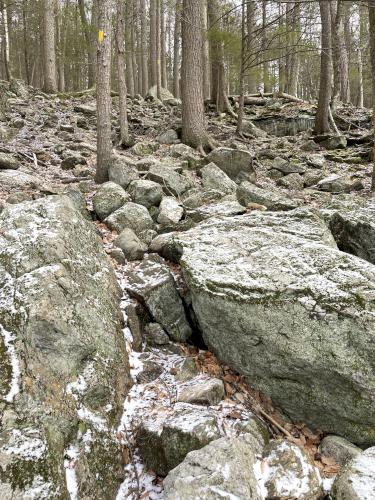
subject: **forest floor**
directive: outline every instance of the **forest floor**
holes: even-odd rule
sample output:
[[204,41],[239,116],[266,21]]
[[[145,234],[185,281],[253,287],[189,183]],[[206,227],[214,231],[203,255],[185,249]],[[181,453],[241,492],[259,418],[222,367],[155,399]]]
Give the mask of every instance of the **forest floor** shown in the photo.
[[[341,149],[323,150],[311,140],[311,122],[315,110],[313,105],[291,103],[281,99],[269,99],[265,105],[246,106],[246,118],[251,119],[256,126],[284,135],[286,125],[297,134],[279,137],[269,134],[246,139],[238,139],[235,133],[236,123],[227,115],[217,116],[211,108],[207,113],[209,132],[219,146],[248,150],[255,158],[258,185],[272,192],[311,207],[325,207],[335,203],[331,191],[317,188],[319,182],[333,175],[343,177],[352,200],[369,199],[372,166],[369,162],[371,143],[369,136],[371,119],[370,111],[348,107],[338,109],[336,123],[349,139],[348,147]],[[175,343],[173,350],[146,348],[143,353],[132,349],[132,336],[127,324],[124,328],[134,383],[124,406],[125,410],[119,430],[120,437],[131,449],[131,458],[117,500],[146,498],[155,499],[163,498],[162,480],[144,466],[137,449],[135,431],[144,415],[156,415],[169,412],[180,384],[175,377],[186,359],[192,359],[198,374],[203,377],[215,377],[224,381],[225,399],[211,409],[219,416],[222,435],[230,434],[234,422],[256,414],[266,425],[272,437],[284,437],[305,448],[324,477],[326,489],[339,468],[332,458],[323,456],[318,450],[323,434],[310,429],[302,422],[292,422],[272,405],[272,401],[255,390],[239,375],[218,361],[214,355],[201,346]],[[0,170],[0,206],[34,199],[43,195],[59,193],[67,187],[76,187],[86,196],[87,204],[107,252],[111,254],[116,234],[95,218],[92,208],[92,198],[96,188],[94,181],[96,142],[95,99],[93,95],[49,97],[29,89],[28,94],[9,97],[0,128],[0,152],[10,153],[18,159],[19,165],[16,176],[8,173],[12,170]],[[137,99],[129,99],[130,131],[136,142],[144,146],[143,150],[117,150],[116,154],[135,160],[149,159],[171,162],[178,161],[171,154],[172,145],[158,143],[157,137],[170,129],[177,130],[181,119],[180,108]],[[317,164],[304,172],[300,179],[277,174],[278,170],[272,167],[277,159],[293,160],[295,165]],[[123,292],[122,307],[126,324],[126,306],[132,301],[127,292],[126,280],[133,263],[120,263],[112,259]],[[113,97],[114,144],[117,140],[118,97]],[[159,375],[149,382],[146,371],[151,365]],[[170,262],[171,270],[179,283],[179,268]],[[198,173],[189,170],[197,186],[201,183]],[[342,197],[344,203],[349,202],[345,193]],[[323,166],[318,166],[321,157]]]

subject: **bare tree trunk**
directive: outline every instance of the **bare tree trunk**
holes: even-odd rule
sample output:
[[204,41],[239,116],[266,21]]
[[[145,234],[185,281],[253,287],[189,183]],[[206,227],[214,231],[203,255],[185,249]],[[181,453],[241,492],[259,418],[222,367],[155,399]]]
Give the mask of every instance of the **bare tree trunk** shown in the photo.
[[[262,53],[265,54],[267,46],[267,34],[266,30],[267,18],[267,0],[262,0]],[[262,64],[262,76],[264,91],[266,93],[272,91],[269,79],[269,65],[267,61]]]
[[209,43],[207,35],[207,28],[208,30],[207,21],[207,15],[208,17],[207,8],[207,0],[203,0],[202,5],[202,14],[203,42],[203,46],[202,48],[203,52],[202,56],[203,62],[203,91],[204,99],[208,99],[210,96],[210,73],[209,50]]
[[112,152],[111,129],[111,87],[110,83],[111,77],[111,50],[112,28],[112,0],[100,0],[98,8],[98,29],[97,72],[97,160],[96,175],[95,179],[97,183],[102,183],[108,181],[108,171]]
[[161,73],[161,60],[160,49],[161,45],[160,40],[160,32],[161,34],[160,25],[160,0],[154,0],[156,4],[156,55],[157,63],[156,67],[157,71],[157,95],[158,99],[161,99],[161,90],[162,86]]
[[166,56],[166,41],[165,18],[165,12],[164,14],[165,5],[163,0],[160,0],[160,49],[161,71],[161,85],[164,89],[168,87],[167,77]]
[[134,94],[134,77],[133,58],[132,54],[133,48],[131,44],[132,42],[131,38],[132,14],[132,10],[133,0],[126,0],[125,16],[126,22],[126,29],[125,33],[126,49],[125,56],[126,54],[126,76],[127,90],[132,97]]
[[343,5],[342,0],[335,0],[335,2],[331,2],[331,13],[332,35],[333,57],[334,79],[333,101],[334,103],[339,99],[344,102],[350,102],[349,71],[349,67],[348,54],[345,39],[345,34],[343,20]]
[[137,74],[138,78],[137,82],[138,86],[138,93],[142,95],[143,93],[143,65],[142,52],[141,29],[141,23],[140,19],[141,11],[141,6],[139,0],[136,0],[136,11],[135,28],[136,48],[137,52],[136,56],[137,60],[137,66],[138,70]]
[[[246,44],[245,35],[246,37],[245,28],[245,0],[242,0],[242,7],[241,38],[241,49],[240,72],[240,84],[239,105],[238,112],[237,127],[236,131],[239,136],[242,136],[242,128],[244,112],[245,90],[245,59],[245,42]],[[249,4],[248,7],[249,10]],[[249,31],[249,25],[248,28]]]
[[24,54],[25,68],[26,80],[29,85],[31,82],[30,75],[29,60],[28,41],[27,30],[26,9],[26,0],[23,0],[22,6],[22,10],[23,32]]
[[[370,48],[371,70],[372,94],[373,115],[374,135],[375,137],[375,0],[368,0],[369,22],[369,30]],[[374,141],[373,156],[373,162],[372,179],[371,190],[375,192],[375,143]]]
[[85,4],[84,0],[78,0],[80,15],[85,37],[87,55],[88,69],[88,88],[90,88],[94,85],[95,77],[95,56],[91,48],[92,42],[91,32],[91,28],[88,22],[85,9]]
[[10,81],[13,77],[13,73],[10,58],[10,47],[9,24],[9,16],[8,9],[7,0],[2,0],[2,16],[3,20],[4,38],[4,60],[7,80]]
[[295,2],[293,11],[292,20],[292,32],[290,38],[290,44],[289,51],[290,49],[289,62],[288,81],[287,92],[292,95],[297,96],[298,92],[299,67],[300,63],[300,58],[298,52],[297,41],[298,43],[300,29],[301,3],[299,2]]
[[[251,0],[247,2],[246,22],[247,28],[247,40],[246,49],[248,53],[248,58],[253,59],[255,51],[255,47],[256,37],[255,33],[256,25],[256,4],[255,0]],[[251,94],[257,92],[257,83],[255,73],[251,68],[250,70],[248,81],[248,92]]]
[[140,7],[141,29],[141,40],[142,62],[142,95],[145,96],[149,88],[148,66],[147,36],[147,29],[146,8],[146,4],[145,0],[140,0]]
[[57,92],[56,63],[55,34],[54,9],[54,0],[44,0],[44,90],[48,93],[53,93]]
[[124,35],[125,31],[125,17],[124,0],[117,0],[117,28],[116,32],[117,52],[118,85],[119,93],[119,111],[120,133],[120,145],[127,148],[130,144],[127,110],[127,92],[125,70],[126,65],[125,62],[125,39]]
[[[212,77],[211,86],[211,101],[216,104],[217,111],[218,113],[227,112],[237,118],[232,109],[227,96],[227,81],[225,65],[224,43],[220,40],[211,40],[210,45],[211,65],[211,73]],[[221,15],[217,0],[210,0],[208,4],[208,14],[210,29],[218,30],[222,28]]]
[[180,98],[180,48],[181,26],[181,0],[176,0],[175,11],[175,16],[174,39],[174,47],[173,70],[173,93],[176,98]]
[[204,147],[210,147],[210,141],[206,131],[204,115],[204,111],[202,63],[202,5],[201,0],[183,0],[182,23],[182,69],[181,73],[182,83],[182,141],[187,144],[203,152]]
[[360,27],[360,32],[357,52],[358,74],[358,107],[363,108],[364,106],[364,97],[363,76],[363,56],[362,54],[364,49],[365,43],[365,29],[364,10],[363,6],[359,4],[358,8]]
[[132,61],[133,77],[133,84],[134,94],[139,94],[138,83],[138,72],[137,63],[135,37],[135,30],[137,19],[136,4],[137,0],[132,0],[131,24],[127,27],[130,31],[130,45]]
[[319,0],[322,26],[321,41],[321,59],[320,80],[320,84],[318,106],[316,115],[314,132],[316,135],[330,133],[329,117],[331,94],[332,66],[331,46],[331,11],[330,0]]
[[157,65],[158,67],[157,56],[157,0],[152,0],[150,3],[150,65],[151,69],[150,74],[151,78],[150,87],[157,86],[158,80],[157,73],[158,75]]

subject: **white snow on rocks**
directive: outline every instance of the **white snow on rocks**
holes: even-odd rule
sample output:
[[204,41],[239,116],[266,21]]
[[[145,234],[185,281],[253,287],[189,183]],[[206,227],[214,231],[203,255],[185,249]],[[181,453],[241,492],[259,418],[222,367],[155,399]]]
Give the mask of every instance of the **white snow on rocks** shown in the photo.
[[12,370],[12,378],[9,391],[5,398],[8,403],[12,403],[15,397],[20,391],[19,381],[21,373],[20,368],[19,360],[18,360],[14,343],[16,339],[15,335],[9,332],[0,324],[0,334],[2,335],[7,352],[8,353]]

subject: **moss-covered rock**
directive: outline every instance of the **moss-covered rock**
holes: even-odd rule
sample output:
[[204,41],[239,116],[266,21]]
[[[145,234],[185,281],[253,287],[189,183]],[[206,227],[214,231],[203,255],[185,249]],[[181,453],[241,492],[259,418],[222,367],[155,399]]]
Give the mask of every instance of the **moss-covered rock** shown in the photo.
[[[67,450],[73,447],[79,450],[71,473],[76,474],[78,488],[93,492],[81,498],[97,498],[105,477],[109,498],[115,497],[119,477],[107,471],[121,468],[121,455],[113,430],[119,420],[125,395],[130,384],[129,370],[122,332],[122,321],[119,306],[119,291],[113,271],[92,224],[83,217],[67,196],[52,196],[35,201],[11,206],[3,211],[0,219],[0,365],[6,377],[2,379],[0,397],[1,424],[0,429],[0,489],[2,498],[64,499],[68,497],[65,466]],[[89,430],[92,437],[92,447],[88,447],[87,436]],[[103,447],[110,450],[105,456]]]

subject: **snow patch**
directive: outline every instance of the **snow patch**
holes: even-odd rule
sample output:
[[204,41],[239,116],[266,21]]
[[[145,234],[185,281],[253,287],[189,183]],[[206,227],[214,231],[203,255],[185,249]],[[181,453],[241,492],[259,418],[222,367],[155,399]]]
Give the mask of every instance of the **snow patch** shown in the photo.
[[65,457],[64,461],[65,473],[67,490],[70,496],[70,500],[78,500],[78,482],[75,467],[78,459],[79,453],[78,447],[76,445],[72,445],[64,451]]
[[16,395],[20,392],[19,381],[21,373],[19,361],[16,354],[16,350],[14,344],[16,339],[15,335],[9,332],[0,324],[0,332],[3,338],[6,349],[9,356],[12,370],[12,379],[10,384],[10,388],[8,393],[4,398],[8,403],[12,403]]

